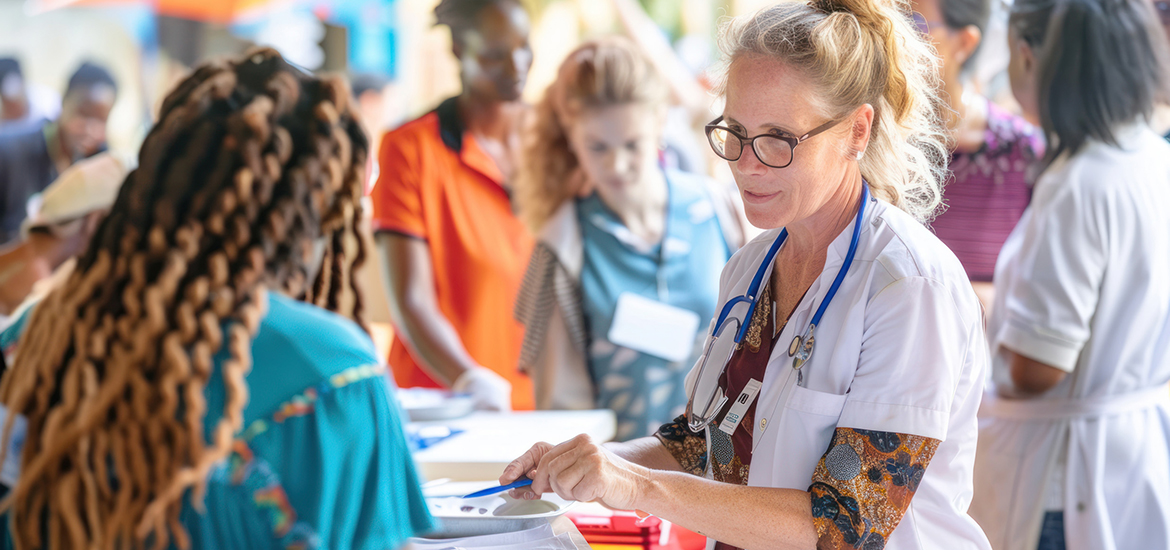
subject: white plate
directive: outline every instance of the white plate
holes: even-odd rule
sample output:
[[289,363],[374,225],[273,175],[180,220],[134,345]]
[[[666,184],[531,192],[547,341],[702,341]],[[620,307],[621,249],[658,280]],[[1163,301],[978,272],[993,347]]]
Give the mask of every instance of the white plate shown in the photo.
[[471,499],[459,498],[463,495],[496,486],[497,482],[459,482],[440,485],[424,491],[430,512],[439,522],[438,531],[427,536],[445,538],[475,536],[518,531],[538,527],[563,514],[575,505],[576,501],[567,501],[551,493],[544,495],[541,500],[516,500],[504,493]]
[[406,388],[398,390],[397,397],[402,407],[408,414],[411,422],[446,420],[460,418],[471,413],[474,408],[474,403],[471,397],[465,394],[457,394],[447,390],[424,388]]

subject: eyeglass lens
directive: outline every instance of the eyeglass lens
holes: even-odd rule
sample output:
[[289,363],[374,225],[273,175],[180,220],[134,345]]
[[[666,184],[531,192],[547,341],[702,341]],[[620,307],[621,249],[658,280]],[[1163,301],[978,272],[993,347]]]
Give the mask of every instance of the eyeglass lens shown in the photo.
[[[791,144],[786,140],[779,137],[765,134],[750,140],[758,160],[767,165],[775,167],[787,166],[792,160],[793,150]],[[726,129],[716,127],[709,134],[711,144],[715,152],[724,159],[733,162],[739,160],[743,152],[744,146],[744,140]]]

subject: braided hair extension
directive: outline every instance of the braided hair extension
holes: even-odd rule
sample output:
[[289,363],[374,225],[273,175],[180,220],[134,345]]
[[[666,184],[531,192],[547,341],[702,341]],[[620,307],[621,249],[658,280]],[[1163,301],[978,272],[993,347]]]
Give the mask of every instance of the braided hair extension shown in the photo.
[[[35,310],[13,365],[0,380],[0,402],[29,420],[19,480],[0,508],[9,512],[12,537],[17,549],[47,547],[96,548],[188,547],[191,541],[178,520],[185,493],[199,510],[211,467],[228,455],[249,395],[245,377],[251,366],[250,344],[262,317],[267,288],[337,311],[343,291],[359,296],[354,273],[366,254],[357,233],[368,148],[366,137],[350,113],[348,86],[341,80],[317,79],[286,63],[275,51],[261,48],[238,59],[208,63],[195,70],[164,101],[159,120],[143,143],[138,168],[128,177],[115,204],[66,284],[53,291]],[[231,353],[221,368],[226,397],[221,419],[204,438],[205,390],[212,374],[214,354],[224,345]],[[12,431],[14,414],[3,427],[4,450]],[[348,262],[345,243],[356,243],[356,256]],[[360,316],[360,298],[349,313]]]

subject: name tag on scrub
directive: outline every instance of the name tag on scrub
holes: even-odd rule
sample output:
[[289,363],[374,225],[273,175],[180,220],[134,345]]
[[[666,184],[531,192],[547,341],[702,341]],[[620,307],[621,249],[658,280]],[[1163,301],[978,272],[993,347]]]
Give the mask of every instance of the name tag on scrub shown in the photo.
[[700,322],[699,315],[691,311],[660,302],[627,291],[619,296],[615,313],[608,336],[609,342],[673,362],[683,361],[691,356]]

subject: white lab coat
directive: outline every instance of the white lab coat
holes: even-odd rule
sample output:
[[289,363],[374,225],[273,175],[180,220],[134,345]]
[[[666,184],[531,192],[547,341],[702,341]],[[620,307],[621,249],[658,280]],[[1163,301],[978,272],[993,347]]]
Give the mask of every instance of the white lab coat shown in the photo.
[[993,387],[983,403],[976,474],[976,495],[971,509],[997,550],[1035,550],[1043,514],[1052,499],[1064,511],[1067,550],[1104,550],[1142,548],[1170,549],[1170,309],[1170,145],[1143,124],[1126,127],[1118,133],[1120,148],[1092,141],[1077,155],[1058,160],[1037,183],[1032,204],[1005,244],[996,269],[997,298],[989,326],[995,387],[1011,392],[1010,368],[1002,353],[1005,348],[1069,372],[1063,381],[1042,396],[1025,400],[997,398]]
[[[904,517],[888,539],[887,550],[932,549],[987,549],[989,543],[977,524],[966,514],[971,495],[977,427],[976,416],[988,362],[979,304],[959,261],[933,234],[907,214],[883,202],[871,198],[865,214],[856,257],[815,334],[816,350],[803,369],[807,387],[797,385],[788,350],[791,339],[804,331],[844,261],[852,237],[853,223],[831,243],[824,268],[784,328],[769,362],[758,399],[749,485],[808,490],[814,471],[837,427],[908,433],[937,439],[941,442]],[[744,294],[779,230],[762,233],[731,258],[722,275],[719,308],[730,298]],[[688,391],[695,385],[696,368],[688,379]]]

